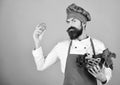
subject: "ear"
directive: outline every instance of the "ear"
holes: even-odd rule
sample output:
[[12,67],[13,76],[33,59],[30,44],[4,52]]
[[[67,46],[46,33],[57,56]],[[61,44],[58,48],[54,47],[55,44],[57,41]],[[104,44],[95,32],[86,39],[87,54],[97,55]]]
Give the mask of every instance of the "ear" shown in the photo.
[[83,28],[86,29],[86,23],[82,23],[84,22],[81,23]]

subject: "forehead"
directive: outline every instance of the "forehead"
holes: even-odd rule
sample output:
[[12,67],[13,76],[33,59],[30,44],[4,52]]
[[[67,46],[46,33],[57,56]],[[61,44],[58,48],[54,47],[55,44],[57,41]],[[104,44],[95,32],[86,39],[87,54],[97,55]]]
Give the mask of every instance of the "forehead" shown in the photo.
[[69,18],[65,21],[73,21],[73,20],[81,22],[76,18],[71,17],[73,18]]

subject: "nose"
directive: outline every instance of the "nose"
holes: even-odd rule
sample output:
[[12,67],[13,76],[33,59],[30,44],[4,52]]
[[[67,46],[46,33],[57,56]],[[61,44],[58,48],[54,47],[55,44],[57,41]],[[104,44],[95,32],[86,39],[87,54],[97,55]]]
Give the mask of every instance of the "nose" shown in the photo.
[[68,26],[74,26],[74,22],[73,21],[69,21]]
[[72,20],[71,19],[70,24],[73,24],[75,22]]
[[67,27],[69,28],[69,27],[73,26],[72,23],[69,23]]

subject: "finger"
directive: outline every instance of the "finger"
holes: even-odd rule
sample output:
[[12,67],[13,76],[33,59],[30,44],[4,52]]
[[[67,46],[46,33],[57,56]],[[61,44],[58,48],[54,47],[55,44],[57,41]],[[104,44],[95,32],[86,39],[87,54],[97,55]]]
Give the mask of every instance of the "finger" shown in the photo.
[[95,59],[93,62],[94,65],[98,65],[98,61],[97,63]]
[[92,74],[94,73],[90,70],[92,69],[88,69],[88,72]]
[[89,69],[90,68],[92,68],[92,66],[88,64],[85,66]]
[[95,75],[91,69],[87,69],[89,70],[87,71],[95,77]]
[[93,69],[95,68],[90,68],[91,72],[94,74],[96,74],[95,70]]
[[94,66],[98,64],[94,62],[95,61],[89,60],[88,62],[90,66]]
[[101,60],[101,58],[97,58],[97,61],[100,62]]
[[37,29],[35,30],[39,30],[41,27],[39,23],[35,28]]
[[98,65],[100,60],[101,59],[92,59],[92,61],[91,61],[93,65]]
[[94,65],[92,63],[94,62],[90,59],[91,60],[88,60],[89,65]]
[[99,70],[100,70],[100,66],[98,65],[95,67]]
[[41,23],[38,25],[43,26],[47,27],[46,26],[46,24],[45,23]]
[[42,33],[42,31],[36,30],[34,32],[35,37],[37,35],[43,34]]
[[43,32],[42,30],[41,36],[43,36],[46,31],[45,29]]
[[100,64],[101,58],[98,58],[96,60],[95,58],[95,62],[98,64],[99,62]]
[[40,34],[39,38],[40,40],[43,36],[46,30],[44,31]]
[[36,27],[36,30],[46,30],[46,24],[44,23],[40,23],[42,24],[38,24]]
[[46,29],[38,29],[40,30],[36,29],[35,32],[40,33],[42,33],[46,31]]
[[97,66],[94,66],[93,69],[95,73],[98,73],[99,70],[95,67]]
[[97,74],[101,72],[101,70],[99,66],[97,66],[95,67]]
[[88,52],[87,55],[85,58],[86,59],[91,59],[92,58],[92,54],[91,56]]
[[42,33],[42,31],[36,30],[35,29],[33,36],[34,38],[38,38]]
[[101,72],[101,70],[100,66],[97,65],[96,67],[98,70],[98,72]]
[[44,27],[36,27],[35,31],[36,30],[43,31],[47,29]]

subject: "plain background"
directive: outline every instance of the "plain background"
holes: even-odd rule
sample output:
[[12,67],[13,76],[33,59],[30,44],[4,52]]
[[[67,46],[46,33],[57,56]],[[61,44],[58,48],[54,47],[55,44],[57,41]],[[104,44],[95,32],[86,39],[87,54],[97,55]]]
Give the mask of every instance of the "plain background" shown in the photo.
[[49,68],[42,72],[36,70],[36,66],[32,55],[32,51],[34,47],[34,44],[32,36],[36,25],[44,21],[47,25],[47,30],[44,36],[42,43],[43,51],[44,51],[44,55],[47,55],[56,44],[58,42],[69,38],[66,32],[67,26],[66,21],[65,23],[66,17],[66,12],[65,10],[67,6],[74,2],[75,3],[90,12],[92,19],[92,21],[87,24],[87,30],[89,35],[100,40],[105,43],[105,46],[117,54],[117,58],[113,60],[114,62],[114,67],[113,76],[108,85],[119,85],[120,83],[120,62],[119,64],[120,58],[119,59],[120,53],[120,22],[120,0],[0,0],[0,85],[62,85],[64,77],[60,69],[60,64],[59,62],[53,65]]

